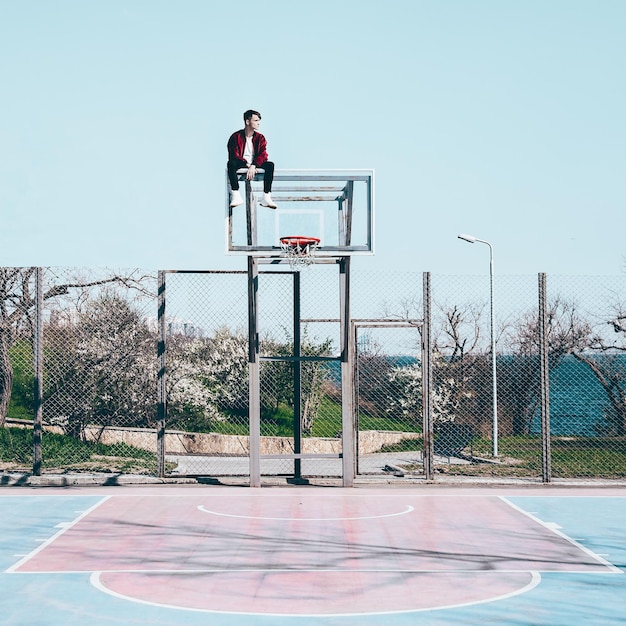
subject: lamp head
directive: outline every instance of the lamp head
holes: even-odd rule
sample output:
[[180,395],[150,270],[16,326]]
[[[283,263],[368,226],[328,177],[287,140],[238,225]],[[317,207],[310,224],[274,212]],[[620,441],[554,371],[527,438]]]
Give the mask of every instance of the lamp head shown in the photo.
[[470,243],[475,243],[477,239],[476,238],[475,236],[466,234],[461,234],[457,236],[459,237],[458,238]]

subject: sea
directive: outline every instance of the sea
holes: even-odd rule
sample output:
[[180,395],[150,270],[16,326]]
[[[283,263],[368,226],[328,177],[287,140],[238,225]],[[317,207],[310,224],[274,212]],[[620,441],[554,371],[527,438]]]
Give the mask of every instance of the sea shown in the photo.
[[[568,354],[550,373],[549,399],[550,403],[550,435],[561,436],[596,436],[607,431],[606,412],[610,404],[605,390],[589,366]],[[626,373],[626,356],[599,356],[593,357],[599,361],[611,359],[613,367],[618,366],[622,374]],[[539,434],[541,427],[541,419],[540,412],[536,411],[531,428],[531,434]]]
[[[555,436],[598,436],[607,433],[606,413],[610,404],[605,390],[589,366],[568,354],[550,372],[549,398],[550,402],[550,433]],[[626,355],[598,355],[593,358],[600,362],[605,361],[621,372],[623,383],[626,387]],[[540,402],[531,422],[530,434],[540,434],[541,428]],[[406,366],[417,362],[416,358],[409,356],[388,357],[395,365]],[[338,366],[332,378],[341,379]],[[514,356],[499,357],[513,360]]]

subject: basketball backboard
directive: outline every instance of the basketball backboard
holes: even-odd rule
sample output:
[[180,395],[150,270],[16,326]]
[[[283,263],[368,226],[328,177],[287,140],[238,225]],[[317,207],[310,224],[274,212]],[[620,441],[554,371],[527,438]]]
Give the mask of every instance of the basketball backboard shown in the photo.
[[263,190],[263,174],[258,174],[252,182],[245,181],[245,170],[242,170],[240,187],[245,204],[233,208],[229,207],[229,185],[226,179],[226,253],[279,259],[282,255],[280,237],[301,236],[320,238],[320,243],[316,251],[316,257],[335,257],[374,253],[374,181],[373,170],[275,170],[272,197],[279,208],[273,209],[259,205]]

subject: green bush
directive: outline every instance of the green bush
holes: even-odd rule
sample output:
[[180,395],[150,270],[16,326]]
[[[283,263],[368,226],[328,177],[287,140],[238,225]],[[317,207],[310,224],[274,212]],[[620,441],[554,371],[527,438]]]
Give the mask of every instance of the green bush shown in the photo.
[[13,369],[13,383],[10,402],[6,416],[15,419],[33,419],[34,412],[33,401],[34,377],[32,347],[28,341],[20,339],[11,348],[9,352],[11,362]]
[[[65,435],[44,432],[42,440],[42,448],[43,466],[49,468],[54,467],[66,470],[75,470],[88,469],[93,471],[151,473],[156,473],[156,459],[154,453],[123,444],[107,445],[96,442],[84,442]],[[15,464],[26,469],[31,469],[33,461],[33,431],[29,429],[7,427],[0,429],[0,462]]]

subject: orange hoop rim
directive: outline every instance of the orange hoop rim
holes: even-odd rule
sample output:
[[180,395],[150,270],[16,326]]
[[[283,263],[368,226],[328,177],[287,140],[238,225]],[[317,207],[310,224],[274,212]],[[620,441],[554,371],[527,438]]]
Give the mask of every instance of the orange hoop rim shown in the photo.
[[280,238],[280,243],[287,246],[298,247],[302,247],[310,245],[316,245],[320,243],[320,238],[315,237],[303,236],[286,236]]

